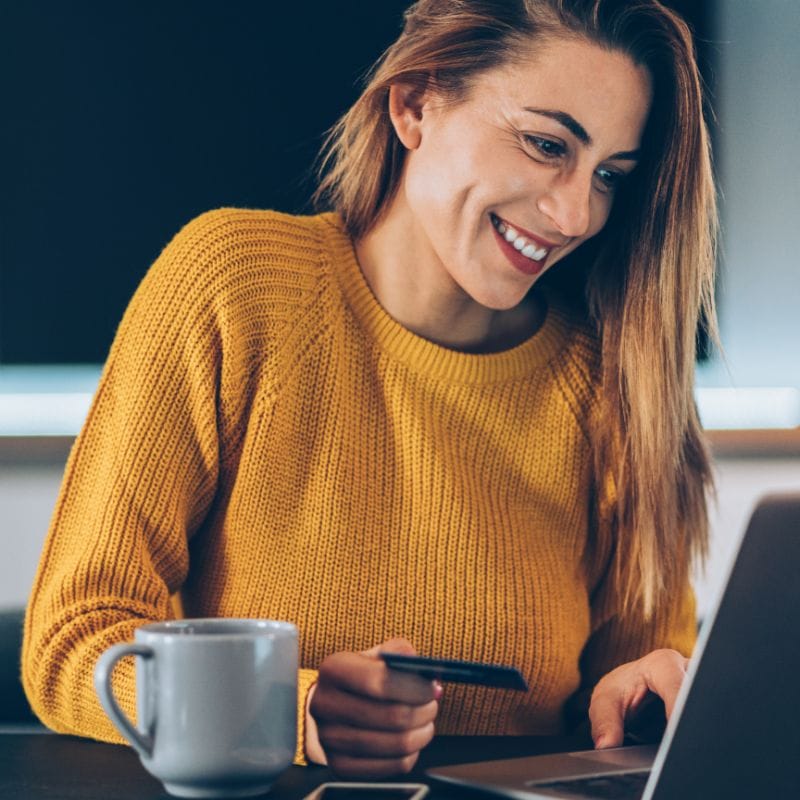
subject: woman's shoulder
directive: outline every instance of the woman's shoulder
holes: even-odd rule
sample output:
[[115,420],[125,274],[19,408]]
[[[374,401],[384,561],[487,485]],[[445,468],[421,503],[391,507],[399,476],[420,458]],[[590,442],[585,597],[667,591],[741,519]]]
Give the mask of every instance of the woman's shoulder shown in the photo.
[[196,267],[205,264],[228,269],[245,261],[254,270],[272,267],[286,270],[307,268],[320,263],[320,250],[324,247],[324,233],[330,225],[329,215],[301,216],[270,210],[225,207],[207,211],[195,217],[182,227],[165,249],[163,255],[180,258]]
[[149,271],[143,283],[162,292],[179,294],[185,305],[199,307],[224,305],[241,309],[253,303],[260,308],[302,306],[326,284],[328,271],[327,238],[335,220],[332,215],[299,216],[268,210],[240,208],[218,208],[198,215],[185,224],[164,248]]
[[200,213],[185,224],[182,230],[188,233],[211,232],[224,230],[227,234],[240,235],[255,235],[269,232],[276,233],[284,232],[303,238],[307,237],[318,238],[320,228],[325,226],[332,214],[301,215],[282,212],[277,210],[241,207],[220,207]]
[[329,270],[325,248],[331,225],[330,215],[301,217],[273,211],[236,208],[221,208],[202,213],[186,223],[163,249],[144,277],[129,305],[121,326],[123,334],[131,328],[170,331],[172,338],[185,338],[186,331],[205,332],[230,354],[235,352],[248,359],[250,351],[264,355],[286,337],[286,332],[303,324],[309,329],[323,325],[331,313],[332,303],[326,302]]

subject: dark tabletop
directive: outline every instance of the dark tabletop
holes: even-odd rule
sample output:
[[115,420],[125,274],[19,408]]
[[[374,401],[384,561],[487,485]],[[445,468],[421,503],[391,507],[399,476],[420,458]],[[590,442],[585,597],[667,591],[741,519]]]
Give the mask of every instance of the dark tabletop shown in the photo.
[[[0,799],[9,800],[163,800],[169,798],[158,781],[150,776],[141,765],[137,756],[130,748],[56,734],[0,732]],[[456,791],[436,784],[425,777],[424,771],[433,766],[587,748],[592,744],[584,739],[561,737],[475,737],[440,736],[423,752],[416,768],[409,778],[432,786],[431,800],[466,796],[464,789]],[[327,767],[292,767],[280,777],[264,800],[299,800],[321,783],[333,779]]]

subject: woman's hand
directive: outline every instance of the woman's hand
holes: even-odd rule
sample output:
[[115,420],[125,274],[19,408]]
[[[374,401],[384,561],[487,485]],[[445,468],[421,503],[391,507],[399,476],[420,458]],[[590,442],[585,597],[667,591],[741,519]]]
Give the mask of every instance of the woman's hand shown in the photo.
[[340,652],[327,657],[320,667],[318,681],[309,694],[306,718],[306,752],[310,761],[328,764],[338,776],[354,778],[379,777],[408,772],[414,765],[421,749],[430,742],[434,734],[434,723],[442,690],[438,683],[409,674],[391,670],[378,656],[381,651],[415,654],[415,649],[406,639],[393,639],[362,653]]
[[608,748],[622,745],[626,721],[633,719],[648,695],[655,695],[663,701],[667,719],[671,716],[677,695],[685,677],[689,660],[673,649],[656,650],[637,660],[621,665],[603,677],[597,684],[592,694],[589,712],[593,740],[596,748]]

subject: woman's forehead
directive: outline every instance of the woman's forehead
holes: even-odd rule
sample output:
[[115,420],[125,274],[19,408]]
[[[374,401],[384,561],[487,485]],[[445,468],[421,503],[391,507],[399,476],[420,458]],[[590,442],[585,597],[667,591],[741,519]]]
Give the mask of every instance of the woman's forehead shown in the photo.
[[[529,113],[531,109],[563,112],[580,121],[595,140],[617,139],[627,131],[638,132],[633,136],[637,140],[646,119],[652,98],[651,80],[645,68],[635,64],[627,54],[579,39],[570,38],[533,43],[528,51],[478,75],[472,81],[466,100],[473,103],[478,113],[494,116],[515,117]],[[632,149],[639,141],[617,142],[621,149]]]
[[577,37],[536,39],[498,66],[478,75],[474,85],[487,84],[494,90],[524,95],[526,91],[546,92],[556,94],[565,90],[573,93],[602,91],[607,94],[640,94],[643,88],[649,90],[650,79],[646,68],[636,64],[630,56],[622,50],[614,49]]

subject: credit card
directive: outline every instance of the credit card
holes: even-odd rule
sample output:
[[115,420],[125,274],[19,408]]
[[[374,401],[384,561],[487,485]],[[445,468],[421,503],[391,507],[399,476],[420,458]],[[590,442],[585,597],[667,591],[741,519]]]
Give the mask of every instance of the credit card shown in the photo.
[[509,689],[527,691],[528,684],[518,669],[508,666],[449,659],[439,659],[420,656],[383,652],[379,655],[391,669],[408,672],[427,678],[447,682],[474,684]]

